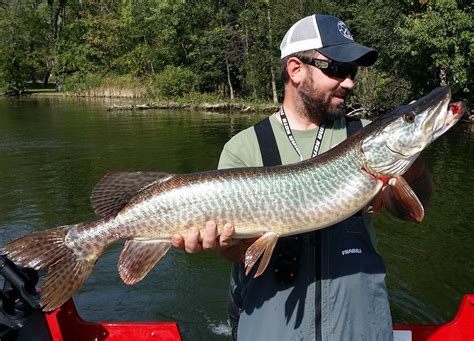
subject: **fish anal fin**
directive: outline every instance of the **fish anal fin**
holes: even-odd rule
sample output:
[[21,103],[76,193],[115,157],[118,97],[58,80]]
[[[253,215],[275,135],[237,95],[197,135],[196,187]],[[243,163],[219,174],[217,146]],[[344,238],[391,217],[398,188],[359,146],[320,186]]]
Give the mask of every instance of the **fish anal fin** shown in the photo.
[[385,206],[390,213],[397,217],[407,219],[415,220],[421,222],[424,217],[424,208],[423,206],[407,182],[401,177],[393,177],[388,183],[389,186],[383,190],[383,198]]
[[117,172],[107,174],[97,183],[92,192],[90,200],[95,213],[102,216],[108,216],[117,214],[136,194],[152,185],[168,180],[172,175],[160,172]]
[[261,275],[265,270],[271,258],[274,249],[278,239],[278,235],[272,232],[267,232],[255,241],[247,250],[245,256],[245,263],[246,275],[248,275],[260,257],[262,257],[258,268],[254,276],[255,278]]
[[125,284],[131,285],[136,283],[143,279],[148,273],[165,254],[170,249],[171,245],[170,241],[166,240],[143,240],[133,239],[126,241],[124,248],[121,253],[118,266],[118,270],[121,278]]

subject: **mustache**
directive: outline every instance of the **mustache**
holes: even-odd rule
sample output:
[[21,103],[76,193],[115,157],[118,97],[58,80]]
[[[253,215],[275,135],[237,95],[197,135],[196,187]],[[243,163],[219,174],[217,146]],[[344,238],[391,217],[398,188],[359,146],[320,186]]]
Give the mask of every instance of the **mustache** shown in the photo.
[[349,90],[343,88],[339,88],[332,92],[332,94],[333,96],[340,97],[344,98],[348,96],[350,92]]

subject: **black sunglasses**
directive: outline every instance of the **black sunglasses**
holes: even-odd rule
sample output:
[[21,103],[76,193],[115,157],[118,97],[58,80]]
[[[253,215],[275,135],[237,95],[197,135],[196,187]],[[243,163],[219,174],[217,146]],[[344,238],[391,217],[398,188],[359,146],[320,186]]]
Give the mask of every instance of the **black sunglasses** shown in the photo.
[[349,63],[338,62],[333,60],[326,60],[314,58],[303,56],[298,58],[305,64],[311,65],[319,69],[329,77],[342,78],[346,78],[350,76],[353,81],[358,69],[357,65]]

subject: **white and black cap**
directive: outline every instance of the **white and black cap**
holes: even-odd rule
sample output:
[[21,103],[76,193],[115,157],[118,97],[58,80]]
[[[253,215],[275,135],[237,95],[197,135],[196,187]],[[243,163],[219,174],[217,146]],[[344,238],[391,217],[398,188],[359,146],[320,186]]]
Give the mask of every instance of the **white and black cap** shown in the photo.
[[367,66],[374,64],[378,56],[378,52],[371,48],[355,43],[348,26],[341,20],[333,16],[325,15],[313,15],[304,18],[293,25],[288,31],[282,41],[280,47],[282,59],[292,54],[308,50],[316,50],[330,59],[340,62],[352,62],[358,65]]

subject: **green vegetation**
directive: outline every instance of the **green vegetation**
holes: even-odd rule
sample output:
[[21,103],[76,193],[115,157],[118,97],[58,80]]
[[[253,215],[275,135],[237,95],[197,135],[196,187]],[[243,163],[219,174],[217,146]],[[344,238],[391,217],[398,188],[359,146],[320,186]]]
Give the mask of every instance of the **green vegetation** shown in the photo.
[[279,41],[291,24],[304,16],[316,13],[337,15],[351,27],[358,42],[377,48],[381,56],[376,65],[359,73],[357,90],[351,100],[351,106],[373,112],[379,109],[389,109],[429,91],[438,85],[447,84],[452,86],[455,98],[473,100],[474,24],[471,1],[459,0],[354,0],[348,1],[326,0],[226,0],[85,0],[79,1],[57,0],[0,0],[0,92],[11,94],[22,93],[38,83],[47,85],[53,82],[60,91],[76,95],[146,97],[164,101],[186,98],[197,100],[206,98],[233,101],[271,102],[281,100],[282,85],[279,81]]

